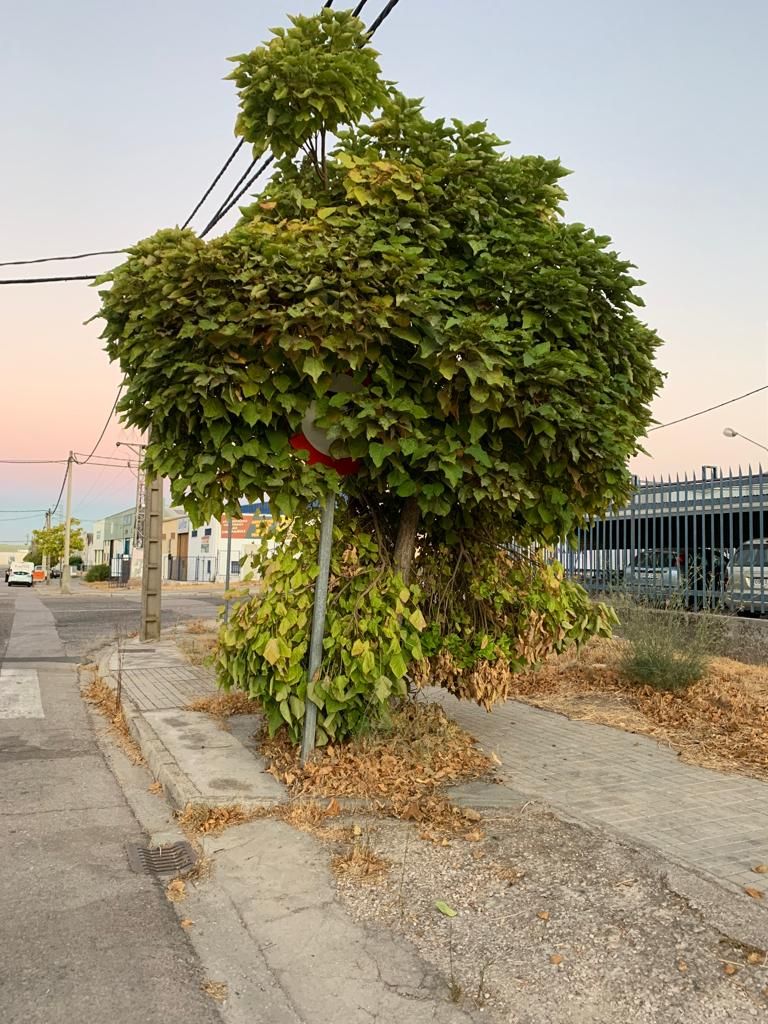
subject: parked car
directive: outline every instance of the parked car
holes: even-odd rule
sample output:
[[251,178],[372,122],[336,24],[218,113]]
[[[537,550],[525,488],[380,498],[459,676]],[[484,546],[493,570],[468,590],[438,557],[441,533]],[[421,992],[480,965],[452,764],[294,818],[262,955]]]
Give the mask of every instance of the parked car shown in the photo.
[[33,573],[34,569],[25,564],[17,564],[12,567],[7,581],[9,586],[24,586],[33,587]]
[[625,571],[623,581],[629,593],[646,599],[677,600],[694,610],[715,604],[722,598],[729,581],[729,555],[720,549],[708,547],[692,551],[672,549],[647,549],[638,553]]
[[57,566],[56,567],[52,567],[49,574],[51,579],[57,579],[61,577],[61,568]]
[[682,589],[684,578],[685,555],[681,552],[667,549],[650,549],[640,551],[632,560],[624,572],[623,582],[630,592],[646,596],[661,595]]
[[42,565],[34,566],[33,575],[33,582],[44,582],[47,578],[47,572]]
[[734,553],[726,602],[730,610],[763,613],[768,612],[768,538],[758,538],[742,544]]

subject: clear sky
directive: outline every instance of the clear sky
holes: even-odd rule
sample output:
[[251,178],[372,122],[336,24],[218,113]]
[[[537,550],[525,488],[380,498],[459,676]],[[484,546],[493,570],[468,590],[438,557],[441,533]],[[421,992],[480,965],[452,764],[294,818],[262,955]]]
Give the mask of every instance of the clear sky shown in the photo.
[[[425,97],[429,114],[485,119],[515,152],[559,156],[571,170],[567,215],[612,236],[619,251],[637,264],[646,303],[645,316],[666,341],[659,360],[669,379],[653,411],[662,423],[768,383],[768,203],[765,196],[768,5],[762,0],[648,0],[641,5],[595,0],[522,4],[498,0],[402,0],[376,38],[384,72],[410,94]],[[183,221],[231,149],[236,105],[226,57],[255,47],[290,12],[311,12],[320,5],[299,0],[135,0],[130,4],[92,0],[4,5],[0,95],[1,260],[121,247],[162,227]],[[98,324],[84,325],[98,299],[85,283],[0,288],[0,332],[4,386],[0,403],[0,458],[65,458],[69,449],[90,452],[114,399],[119,374],[103,354]],[[644,476],[760,460],[760,451],[742,440],[722,437],[726,425],[768,445],[767,392],[723,410],[652,434],[632,469]],[[21,539],[41,518],[18,519],[14,511],[48,507],[56,498],[64,469],[59,465],[23,468],[0,464],[0,540]],[[131,471],[88,466],[75,470],[74,510],[86,521],[132,504],[135,480]],[[0,270],[1,277],[101,271],[111,264],[109,258]],[[114,441],[136,436],[113,424],[100,451],[115,457]],[[370,0],[365,12],[377,13],[385,0]]]

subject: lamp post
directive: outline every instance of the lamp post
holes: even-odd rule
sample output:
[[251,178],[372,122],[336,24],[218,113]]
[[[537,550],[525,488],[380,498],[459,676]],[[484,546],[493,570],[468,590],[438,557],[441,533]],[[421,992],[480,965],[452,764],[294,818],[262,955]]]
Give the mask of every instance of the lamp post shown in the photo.
[[726,427],[723,431],[723,435],[729,438],[734,438],[739,437],[768,452],[768,445],[763,444],[737,431],[730,427]]

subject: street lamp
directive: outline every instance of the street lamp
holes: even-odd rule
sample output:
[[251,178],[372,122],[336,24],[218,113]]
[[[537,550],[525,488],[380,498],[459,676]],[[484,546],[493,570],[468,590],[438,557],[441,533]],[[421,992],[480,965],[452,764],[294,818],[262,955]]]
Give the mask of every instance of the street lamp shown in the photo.
[[768,446],[757,441],[737,431],[730,427],[726,427],[723,431],[723,435],[729,438],[734,438],[739,437],[768,452]]

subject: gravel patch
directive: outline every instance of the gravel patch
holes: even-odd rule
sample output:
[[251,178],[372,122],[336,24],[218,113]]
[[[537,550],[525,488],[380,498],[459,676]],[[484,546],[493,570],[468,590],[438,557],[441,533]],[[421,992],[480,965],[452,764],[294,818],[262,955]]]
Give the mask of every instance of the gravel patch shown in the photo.
[[[342,874],[336,882],[341,899],[357,920],[384,927],[410,940],[444,978],[447,995],[466,1009],[506,1024],[719,1024],[768,1020],[768,964],[765,953],[722,935],[664,882],[663,869],[651,853],[630,849],[611,836],[562,821],[541,807],[527,805],[521,812],[485,813],[474,842],[452,837],[445,846],[418,838],[423,827],[400,821],[355,819],[362,828],[361,841],[393,866],[384,877],[360,882]],[[440,900],[457,915],[449,918],[435,907]],[[723,892],[723,899],[736,901],[740,897]]]

